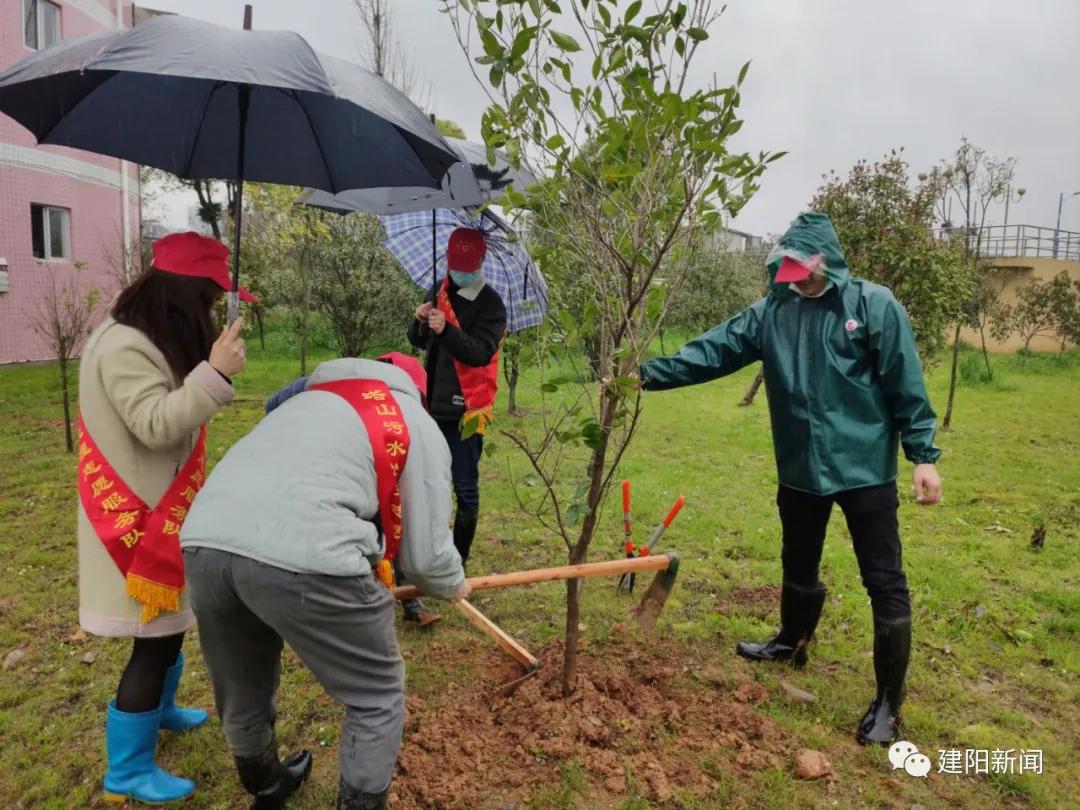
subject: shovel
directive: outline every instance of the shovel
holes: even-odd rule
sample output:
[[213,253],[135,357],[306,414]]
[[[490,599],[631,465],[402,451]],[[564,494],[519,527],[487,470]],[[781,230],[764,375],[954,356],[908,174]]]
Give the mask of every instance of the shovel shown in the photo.
[[[550,581],[585,578],[608,577],[620,574],[658,572],[639,605],[632,610],[636,620],[643,629],[651,630],[669,596],[677,576],[679,564],[677,555],[671,551],[666,553],[635,558],[564,566],[475,577],[468,580],[473,590],[500,588]],[[404,586],[393,589],[395,597],[399,600],[417,597],[422,593],[414,586]]]

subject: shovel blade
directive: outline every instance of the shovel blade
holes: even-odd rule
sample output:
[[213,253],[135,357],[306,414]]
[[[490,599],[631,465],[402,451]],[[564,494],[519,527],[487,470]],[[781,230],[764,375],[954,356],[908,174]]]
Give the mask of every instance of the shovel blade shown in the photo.
[[676,555],[669,552],[667,555],[670,561],[668,568],[658,572],[638,605],[631,609],[636,621],[643,630],[648,631],[653,629],[664,606],[669,597],[678,574],[679,562]]
[[507,698],[511,696],[527,681],[539,674],[539,667],[529,671],[521,677],[502,685],[496,690],[492,696],[494,698]]

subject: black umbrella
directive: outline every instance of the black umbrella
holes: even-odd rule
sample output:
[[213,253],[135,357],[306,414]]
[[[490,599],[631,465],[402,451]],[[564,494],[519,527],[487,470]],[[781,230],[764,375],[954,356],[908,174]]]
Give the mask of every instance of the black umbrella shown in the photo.
[[[440,188],[443,175],[459,158],[423,112],[384,80],[354,65],[316,53],[301,36],[290,32],[234,30],[179,16],[163,16],[126,30],[64,41],[0,73],[0,110],[30,130],[40,142],[79,148],[160,168],[185,178],[235,179],[237,183],[232,286],[238,285],[243,180],[313,187],[332,192],[375,186]],[[230,298],[230,318],[235,311],[235,296]]]

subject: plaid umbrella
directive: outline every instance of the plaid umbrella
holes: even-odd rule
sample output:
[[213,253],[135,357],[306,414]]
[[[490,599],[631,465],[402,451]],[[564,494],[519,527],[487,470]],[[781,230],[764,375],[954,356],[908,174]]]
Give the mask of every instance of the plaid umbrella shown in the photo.
[[446,275],[446,250],[451,232],[458,227],[473,228],[484,232],[487,252],[481,269],[486,281],[499,295],[507,309],[507,330],[513,332],[539,325],[544,319],[548,302],[547,284],[508,224],[489,209],[477,214],[476,209],[442,208],[429,211],[384,215],[379,217],[388,235],[384,244],[418,286],[429,290],[432,283],[433,231],[435,247],[435,282],[437,287]]

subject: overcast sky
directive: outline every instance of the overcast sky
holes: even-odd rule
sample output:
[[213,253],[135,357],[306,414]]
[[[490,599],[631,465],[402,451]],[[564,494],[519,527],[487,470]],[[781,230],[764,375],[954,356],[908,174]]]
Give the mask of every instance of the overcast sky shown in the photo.
[[[795,213],[806,206],[826,170],[846,171],[860,158],[876,159],[893,147],[903,146],[914,174],[953,153],[963,134],[996,157],[1018,157],[1017,184],[1028,191],[1021,204],[1010,207],[1009,222],[1054,227],[1059,196],[1080,190],[1080,0],[732,0],[695,60],[703,82],[713,73],[729,84],[744,61],[753,60],[742,96],[745,124],[734,147],[790,152],[764,175],[761,189],[733,225],[756,234],[782,231]],[[473,78],[437,0],[394,0],[399,38],[430,85],[436,115],[459,122],[471,139],[477,139],[486,96]],[[254,28],[294,30],[306,37],[316,50],[356,60],[361,33],[352,0],[254,0]],[[146,5],[241,28],[244,0],[154,0]],[[1061,227],[1080,231],[1080,198],[1066,199]]]

